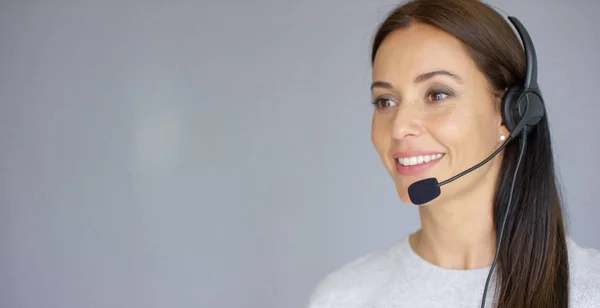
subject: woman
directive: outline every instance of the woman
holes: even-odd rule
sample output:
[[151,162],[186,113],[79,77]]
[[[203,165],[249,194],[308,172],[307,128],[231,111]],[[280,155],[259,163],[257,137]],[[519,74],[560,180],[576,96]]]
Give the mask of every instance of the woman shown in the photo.
[[[353,262],[324,278],[311,297],[310,308],[345,307],[479,307],[486,293],[485,307],[600,307],[600,252],[581,248],[565,234],[560,195],[555,178],[555,170],[547,118],[543,117],[525,139],[511,142],[495,157],[467,175],[442,187],[440,196],[419,207],[421,229],[388,247]],[[426,178],[448,179],[483,161],[506,141],[510,133],[502,114],[502,98],[511,86],[523,84],[526,70],[526,58],[519,38],[505,19],[490,7],[478,1],[444,0],[417,0],[403,5],[392,12],[380,27],[375,37],[372,52],[373,76],[372,95],[374,107],[372,126],[372,143],[395,183],[400,200],[412,204],[408,191],[411,184]],[[510,200],[511,204],[493,272],[497,239]],[[520,147],[524,142],[523,159],[517,168]],[[513,191],[511,187],[515,170],[517,174]],[[490,272],[489,288],[484,289]]]

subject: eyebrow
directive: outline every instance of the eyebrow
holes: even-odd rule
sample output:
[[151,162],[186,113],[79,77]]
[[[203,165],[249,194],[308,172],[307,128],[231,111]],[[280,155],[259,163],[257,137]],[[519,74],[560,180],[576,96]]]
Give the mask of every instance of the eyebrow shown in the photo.
[[[414,80],[414,83],[420,83],[425,81],[436,76],[441,75],[448,76],[454,79],[459,83],[462,84],[463,80],[457,75],[445,70],[437,70],[418,75]],[[386,82],[382,81],[374,81],[371,85],[371,90],[376,87],[388,88],[392,88],[393,87],[391,83]]]

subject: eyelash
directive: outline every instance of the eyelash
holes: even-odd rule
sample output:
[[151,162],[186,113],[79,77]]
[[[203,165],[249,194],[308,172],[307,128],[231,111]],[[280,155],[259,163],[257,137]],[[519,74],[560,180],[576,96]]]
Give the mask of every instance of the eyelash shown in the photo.
[[[429,91],[428,91],[426,96],[430,103],[434,104],[445,99],[447,99],[454,96],[454,94],[452,91],[444,89],[433,89]],[[382,107],[380,106],[380,102],[390,101],[394,100],[386,97],[381,97],[372,101],[372,103],[377,109],[381,109],[382,110],[387,108],[389,107]],[[430,100],[429,98],[433,95],[437,95],[441,94],[447,96],[439,100]]]

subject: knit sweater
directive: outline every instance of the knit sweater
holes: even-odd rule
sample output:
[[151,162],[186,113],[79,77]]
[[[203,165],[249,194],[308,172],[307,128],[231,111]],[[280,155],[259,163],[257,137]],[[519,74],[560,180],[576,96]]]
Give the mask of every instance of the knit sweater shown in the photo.
[[[388,247],[372,253],[350,263],[328,275],[319,283],[310,298],[308,308],[438,308],[461,308],[480,307],[483,292],[490,267],[465,270],[445,269],[428,262],[415,253],[409,243],[407,235]],[[570,266],[570,308],[585,308],[600,307],[600,251],[581,247],[568,237],[567,243]],[[492,307],[495,286],[493,278],[488,288],[486,307]]]

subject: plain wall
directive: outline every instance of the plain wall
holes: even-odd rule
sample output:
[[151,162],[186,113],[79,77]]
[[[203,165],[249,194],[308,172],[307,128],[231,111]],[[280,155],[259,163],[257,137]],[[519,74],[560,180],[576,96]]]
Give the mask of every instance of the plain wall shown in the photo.
[[[89,1],[4,1],[0,5],[0,306],[8,308],[153,307],[304,307],[312,290],[326,274],[420,227],[416,209],[399,201],[392,182],[370,142],[370,42],[378,23],[399,2],[386,0],[150,1],[133,0]],[[600,152],[598,86],[600,78],[600,1],[499,0],[490,2],[519,17],[533,36],[539,58],[539,78],[546,100],[560,174],[566,196],[570,235],[581,245],[600,249],[599,201],[596,175],[600,169],[596,154]]]

